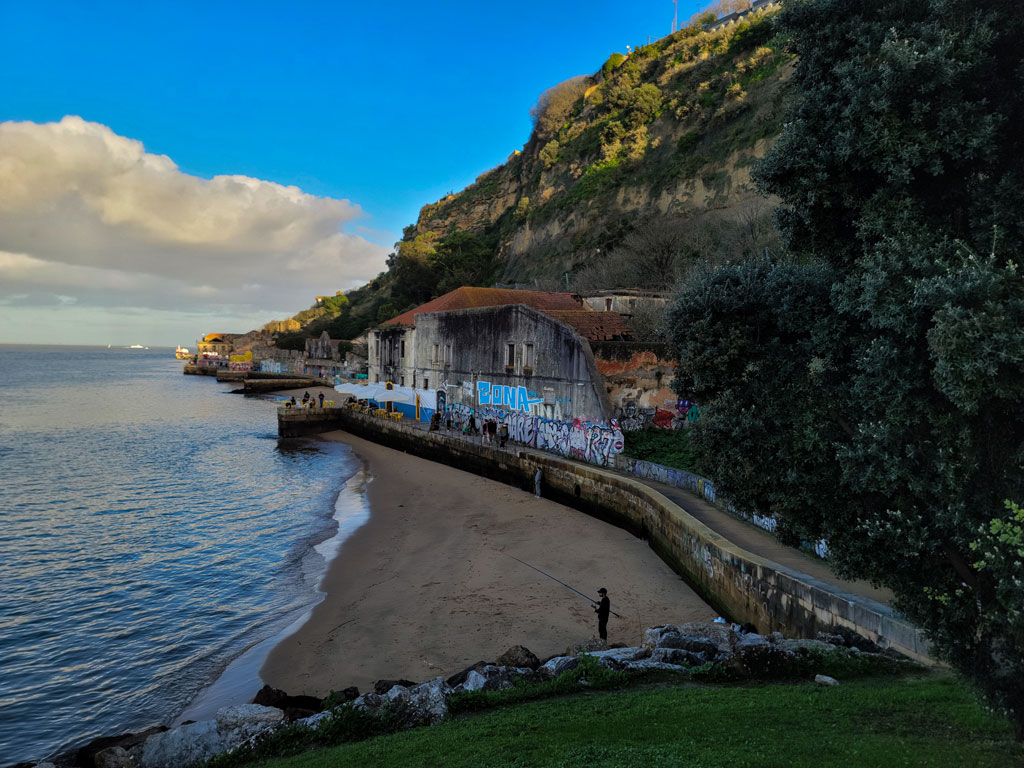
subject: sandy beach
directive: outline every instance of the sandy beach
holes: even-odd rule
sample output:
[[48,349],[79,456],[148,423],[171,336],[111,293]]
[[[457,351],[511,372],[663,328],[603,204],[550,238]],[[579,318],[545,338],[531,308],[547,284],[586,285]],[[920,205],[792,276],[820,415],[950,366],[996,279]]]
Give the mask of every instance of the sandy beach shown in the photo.
[[352,685],[368,691],[377,679],[403,678],[419,682],[440,675],[448,676],[478,661],[492,661],[511,646],[521,643],[543,658],[596,635],[596,617],[588,601],[512,558],[519,558],[592,596],[602,585],[608,589],[613,610],[623,615],[609,621],[609,643],[638,643],[641,627],[714,618],[716,614],[642,542],[621,530],[576,511],[491,480],[399,452],[338,431],[322,437],[350,445],[368,467],[371,519],[344,543],[322,582],[326,597],[303,626],[271,651],[260,673],[264,681],[291,694],[319,695]]

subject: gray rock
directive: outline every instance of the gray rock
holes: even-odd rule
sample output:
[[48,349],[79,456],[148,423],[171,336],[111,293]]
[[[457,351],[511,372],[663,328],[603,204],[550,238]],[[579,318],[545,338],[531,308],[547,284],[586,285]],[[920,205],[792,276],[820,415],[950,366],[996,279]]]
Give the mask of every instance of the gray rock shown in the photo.
[[709,639],[671,632],[663,635],[655,648],[670,648],[686,650],[699,655],[706,660],[712,660],[718,655],[719,651],[717,644]]
[[410,690],[404,686],[400,685],[395,685],[385,693],[383,697],[384,701],[397,707],[401,707],[408,703],[410,699]]
[[646,647],[651,648],[657,647],[663,636],[669,633],[679,634],[679,628],[674,625],[664,625],[655,627],[644,629],[642,644]]
[[483,689],[487,682],[487,678],[484,674],[477,670],[471,670],[467,676],[464,682],[457,686],[458,690],[469,691],[477,691]]
[[33,768],[56,768],[53,762],[42,762],[36,764]]
[[726,654],[730,653],[739,636],[729,624],[714,624],[702,622],[689,622],[676,628],[679,634],[699,638],[707,639],[716,644],[720,653]]
[[622,663],[648,657],[650,654],[650,649],[643,647],[627,647],[590,652],[589,655],[599,659],[613,659]]
[[684,666],[658,661],[651,659],[643,659],[627,662],[624,667],[625,670],[631,672],[641,672],[664,671],[688,674],[689,670]]
[[602,650],[607,647],[605,642],[599,638],[592,638],[586,641],[572,645],[565,650],[565,655],[570,656],[574,656],[583,653],[589,653],[595,651]]
[[776,631],[769,634],[769,639],[773,644],[777,644],[781,642],[785,639],[781,632]]
[[313,730],[317,730],[325,720],[332,716],[332,712],[325,711],[299,720],[296,722]]
[[95,768],[137,768],[138,764],[132,757],[127,750],[119,746],[115,746],[98,752],[94,757],[94,762]]
[[816,650],[824,652],[834,651],[836,646],[819,640],[798,638],[799,639],[783,639],[776,643],[777,647],[790,652],[801,652],[809,650]]
[[829,676],[819,674],[814,677],[814,682],[820,685],[831,686],[836,686],[840,684],[836,679]]
[[438,677],[417,686],[411,690],[408,705],[410,711],[416,724],[434,724],[443,721],[448,713],[447,697],[451,694],[451,689],[442,677]]
[[653,662],[664,663],[673,665],[696,666],[703,664],[706,660],[703,656],[684,649],[668,648],[656,648],[649,659]]
[[765,642],[762,646],[755,644],[737,647],[733,653],[725,662],[735,673],[742,677],[769,678],[784,676],[793,670],[794,654]]
[[845,647],[846,641],[842,635],[833,633],[823,632],[818,632],[816,636],[816,640],[835,646],[841,646]]
[[209,759],[227,749],[217,729],[217,723],[213,720],[206,720],[181,726],[149,737],[144,745],[142,763],[143,768],[178,768]]
[[524,667],[536,670],[540,665],[539,659],[528,649],[521,645],[517,645],[512,647],[496,659],[496,666]]
[[765,646],[771,645],[768,639],[761,635],[754,633],[747,633],[739,636],[733,647],[734,652],[738,649],[743,648]]
[[567,656],[559,656],[549,660],[537,671],[542,671],[552,677],[556,677],[566,671],[574,669],[579,665],[578,658]]
[[372,692],[368,692],[356,698],[353,702],[353,706],[358,709],[366,711],[375,711],[382,705],[383,699],[381,695]]

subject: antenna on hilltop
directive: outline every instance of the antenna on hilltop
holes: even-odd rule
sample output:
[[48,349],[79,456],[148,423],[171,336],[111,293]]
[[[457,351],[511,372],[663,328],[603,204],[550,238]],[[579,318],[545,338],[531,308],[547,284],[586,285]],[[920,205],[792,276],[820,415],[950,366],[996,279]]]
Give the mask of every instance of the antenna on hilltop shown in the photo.
[[678,32],[678,0],[673,0],[674,10],[674,16],[672,26],[672,33]]

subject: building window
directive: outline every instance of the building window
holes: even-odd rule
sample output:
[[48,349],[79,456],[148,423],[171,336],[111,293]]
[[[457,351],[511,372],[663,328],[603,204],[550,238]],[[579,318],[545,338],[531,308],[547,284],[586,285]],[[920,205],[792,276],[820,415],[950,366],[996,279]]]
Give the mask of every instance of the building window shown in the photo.
[[607,298],[605,299],[606,307],[606,311],[611,311],[612,309],[613,299],[611,298]]
[[440,344],[433,344],[433,363],[436,367],[439,361],[439,356]]
[[511,367],[515,365],[515,344],[507,344],[506,361],[506,366]]
[[635,298],[631,298],[630,300],[629,298],[628,304],[629,308],[634,309],[635,309],[637,301]]
[[380,375],[378,374],[376,375],[375,376],[375,383],[379,383],[380,381]]
[[405,346],[405,342],[404,337],[401,341],[400,350],[400,355],[404,360],[406,353]]
[[429,379],[424,377],[423,382],[423,389],[429,389]]
[[525,347],[524,362],[524,366],[532,368],[534,365],[534,344],[526,344]]
[[452,344],[447,344],[445,348],[445,363],[449,365],[453,363],[452,350]]
[[400,376],[400,386],[404,387],[405,385],[405,378],[404,376]]
[[375,337],[375,359],[380,360],[380,339],[379,335]]

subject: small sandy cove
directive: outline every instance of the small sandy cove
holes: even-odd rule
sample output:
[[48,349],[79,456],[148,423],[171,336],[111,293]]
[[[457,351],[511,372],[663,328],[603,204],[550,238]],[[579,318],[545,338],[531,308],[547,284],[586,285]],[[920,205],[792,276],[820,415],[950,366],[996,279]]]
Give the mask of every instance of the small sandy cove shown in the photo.
[[322,695],[354,684],[366,692],[377,679],[407,679],[418,682],[440,675],[449,676],[480,660],[492,661],[510,647],[521,643],[543,659],[597,634],[596,614],[588,601],[509,556],[515,556],[593,597],[601,586],[608,588],[612,610],[623,616],[609,620],[609,643],[638,644],[642,627],[715,618],[715,613],[641,541],[617,528],[566,507],[491,480],[390,449],[338,431],[322,438],[349,444],[368,467],[371,519],[342,545],[322,584],[327,594],[304,626],[273,649],[260,673],[263,681],[290,694]]

